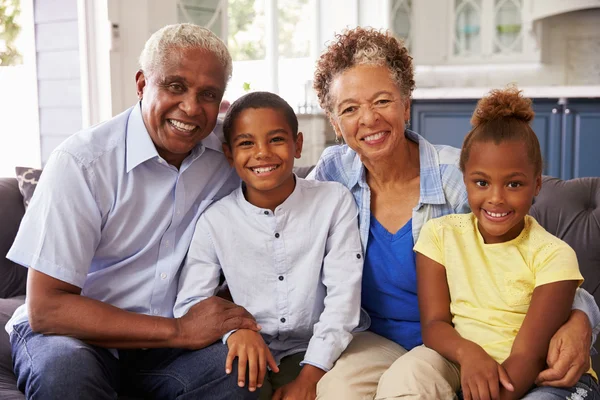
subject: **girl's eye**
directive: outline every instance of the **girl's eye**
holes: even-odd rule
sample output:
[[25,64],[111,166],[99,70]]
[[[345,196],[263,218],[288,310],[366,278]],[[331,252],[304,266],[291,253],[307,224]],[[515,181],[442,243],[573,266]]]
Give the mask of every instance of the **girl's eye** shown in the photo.
[[485,187],[489,184],[487,182],[482,180],[477,180],[479,181],[475,181],[475,184],[480,187]]
[[509,188],[517,188],[523,185],[519,182],[509,182],[508,185]]

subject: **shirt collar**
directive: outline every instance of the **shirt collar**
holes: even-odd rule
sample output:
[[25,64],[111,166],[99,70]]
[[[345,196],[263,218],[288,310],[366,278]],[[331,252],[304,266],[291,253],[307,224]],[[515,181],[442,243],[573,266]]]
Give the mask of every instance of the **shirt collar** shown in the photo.
[[408,129],[405,132],[406,137],[413,141],[418,143],[419,147],[420,173],[420,204],[446,204],[446,198],[444,193],[439,160],[438,153],[435,147],[424,138],[418,134]]
[[[242,181],[235,195],[238,203],[245,212],[249,214],[254,214],[271,215],[274,213],[269,209],[257,207],[246,200],[244,195],[245,183]],[[276,212],[280,212],[280,210],[294,209],[296,207],[301,207],[301,202],[297,204],[300,194],[301,188],[303,185],[304,180],[300,178],[294,173],[295,185],[293,192],[285,199],[283,203],[276,207]]]
[[[137,105],[133,107],[128,120],[126,138],[126,171],[129,172],[142,163],[159,155],[144,123],[141,111],[141,100]],[[222,122],[217,120],[217,124],[209,136],[196,145],[188,157],[190,161],[193,161],[202,155],[206,148],[222,153],[222,142],[219,138],[219,135],[222,131]]]
[[[446,200],[443,188],[438,153],[435,147],[420,135],[408,129],[405,132],[406,137],[412,141],[418,143],[419,149],[420,171],[420,204],[445,204]],[[358,155],[353,150],[346,146],[346,150],[342,155],[342,164],[350,166],[348,177],[348,187],[351,188],[358,184],[362,187],[366,187],[366,170]]]

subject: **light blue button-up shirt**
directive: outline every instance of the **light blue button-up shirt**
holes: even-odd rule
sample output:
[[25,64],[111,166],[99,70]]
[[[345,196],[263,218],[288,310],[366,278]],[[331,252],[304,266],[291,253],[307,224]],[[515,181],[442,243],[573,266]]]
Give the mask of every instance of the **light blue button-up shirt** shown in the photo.
[[[441,145],[433,145],[421,136],[407,129],[405,133],[408,139],[418,144],[420,161],[420,196],[418,204],[413,208],[412,218],[414,243],[416,243],[422,226],[430,219],[453,213],[467,213],[471,211],[468,203],[467,194],[459,166],[460,150],[449,146]],[[371,192],[366,180],[366,170],[357,153],[345,145],[328,147],[323,153],[315,168],[307,178],[325,181],[336,181],[341,183],[351,191],[359,208],[359,221],[363,251],[367,252],[371,212]],[[586,313],[593,328],[592,345],[600,331],[600,311],[593,297],[585,289],[578,288],[572,308],[578,309]]]
[[262,327],[261,332],[277,363],[284,357],[306,350],[304,362],[328,371],[352,339],[352,332],[359,323],[363,259],[357,221],[357,207],[349,191],[338,183],[309,181],[297,178],[294,191],[274,212],[254,206],[246,200],[241,188],[209,207],[198,221],[187,258],[181,274],[174,316],[184,315],[192,305],[214,294],[217,288],[221,269],[225,275],[233,300],[247,309]]
[[[180,268],[190,243],[196,221],[207,205],[239,186],[239,179],[222,154],[221,141],[214,133],[196,146],[178,170],[159,156],[144,124],[139,104],[108,121],[73,135],[58,147],[51,155],[7,257],[15,262],[81,288],[83,295],[136,313],[172,317]],[[27,320],[27,308],[21,305],[5,327],[10,334],[13,326]]]

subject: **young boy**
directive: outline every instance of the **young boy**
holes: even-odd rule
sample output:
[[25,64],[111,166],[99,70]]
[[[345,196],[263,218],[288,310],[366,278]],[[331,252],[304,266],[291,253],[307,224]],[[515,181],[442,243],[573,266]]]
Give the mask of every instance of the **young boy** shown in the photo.
[[359,322],[363,258],[358,228],[357,209],[351,193],[339,183],[308,181],[295,177],[293,172],[294,158],[300,158],[303,138],[299,132],[297,119],[291,107],[277,95],[265,92],[252,92],[234,102],[225,117],[223,128],[226,142],[223,146],[224,153],[243,181],[241,187],[208,208],[199,219],[179,283],[179,290],[174,310],[175,318],[184,315],[192,305],[215,294],[223,270],[234,302],[245,307],[262,327],[261,334],[246,329],[228,333],[222,340],[230,347],[225,372],[230,373],[233,359],[238,357],[240,386],[244,386],[247,371],[250,391],[261,388],[260,399],[280,398],[287,394],[300,399],[315,399],[317,381],[330,369],[352,338],[352,332]]

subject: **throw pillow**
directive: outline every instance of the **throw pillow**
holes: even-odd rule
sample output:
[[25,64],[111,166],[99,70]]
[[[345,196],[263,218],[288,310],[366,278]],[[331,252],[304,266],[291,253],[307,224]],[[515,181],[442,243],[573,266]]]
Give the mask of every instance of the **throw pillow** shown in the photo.
[[25,208],[27,208],[32,197],[42,172],[41,169],[22,167],[16,167],[15,170],[16,172],[19,189],[23,197],[23,201]]

